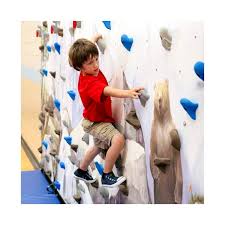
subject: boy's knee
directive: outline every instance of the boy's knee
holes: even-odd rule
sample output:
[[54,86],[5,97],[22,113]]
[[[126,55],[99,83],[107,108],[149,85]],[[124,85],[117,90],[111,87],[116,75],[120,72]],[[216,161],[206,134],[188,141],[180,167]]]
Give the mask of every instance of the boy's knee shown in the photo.
[[125,142],[125,138],[123,134],[119,133],[120,134],[116,134],[114,137],[116,143],[121,145],[124,146]]

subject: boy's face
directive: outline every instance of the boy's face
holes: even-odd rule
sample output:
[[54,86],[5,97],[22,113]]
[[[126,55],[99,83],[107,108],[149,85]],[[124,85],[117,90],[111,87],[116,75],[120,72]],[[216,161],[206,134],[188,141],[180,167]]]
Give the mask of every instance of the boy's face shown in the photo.
[[82,73],[85,75],[92,75],[97,76],[99,71],[99,63],[98,56],[91,57],[91,55],[88,60],[84,62],[81,68]]

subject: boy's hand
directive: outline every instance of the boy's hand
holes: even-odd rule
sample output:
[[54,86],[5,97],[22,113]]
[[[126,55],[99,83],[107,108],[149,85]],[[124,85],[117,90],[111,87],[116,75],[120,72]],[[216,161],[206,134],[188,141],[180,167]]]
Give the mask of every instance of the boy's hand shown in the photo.
[[142,93],[138,93],[142,90],[144,90],[144,88],[142,87],[137,87],[129,90],[125,90],[109,87],[111,86],[106,86],[103,91],[103,94],[106,96],[108,96],[120,98],[132,98],[137,99],[141,94]]
[[127,97],[134,98],[132,99],[136,99],[141,95],[140,91],[145,89],[143,88],[145,87],[138,87],[128,90],[126,90],[127,94]]
[[91,40],[93,43],[96,43],[99,39],[103,38],[101,34],[97,34],[93,36]]

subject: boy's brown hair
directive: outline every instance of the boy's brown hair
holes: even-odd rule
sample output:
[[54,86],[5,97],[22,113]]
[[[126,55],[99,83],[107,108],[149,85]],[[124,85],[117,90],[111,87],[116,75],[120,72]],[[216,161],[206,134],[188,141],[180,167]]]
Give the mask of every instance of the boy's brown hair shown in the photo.
[[69,53],[69,62],[70,66],[79,71],[82,66],[82,64],[86,61],[91,57],[91,58],[99,55],[98,50],[95,44],[88,40],[83,38],[82,38],[80,39],[79,39],[75,42],[73,44],[70,48]]

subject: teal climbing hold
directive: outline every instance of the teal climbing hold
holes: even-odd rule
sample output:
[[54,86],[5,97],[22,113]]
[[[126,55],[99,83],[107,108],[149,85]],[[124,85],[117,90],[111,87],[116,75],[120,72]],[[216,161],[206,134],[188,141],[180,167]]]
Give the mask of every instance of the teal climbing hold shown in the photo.
[[193,120],[196,120],[196,111],[198,107],[198,103],[194,103],[189,100],[186,98],[182,98],[180,101],[180,103],[183,107],[184,109]]
[[59,164],[62,169],[65,169],[65,163],[61,161]]
[[100,175],[102,175],[104,170],[103,165],[99,163],[98,163],[96,160],[95,165]]
[[42,146],[43,144],[47,151],[48,146],[48,142],[44,140],[42,142]]
[[196,74],[200,79],[204,81],[204,63],[200,61],[198,62],[194,65],[194,70]]
[[58,53],[59,54],[60,54],[60,50],[61,48],[59,44],[60,43],[55,42],[54,45],[55,49]]
[[51,47],[47,45],[47,51],[50,52],[51,52]]
[[67,136],[63,138],[65,139],[64,140],[70,145],[72,144],[72,137],[71,136]]
[[48,70],[44,69],[42,69],[43,74],[46,76],[48,75]]
[[54,186],[59,190],[60,190],[60,184],[56,179],[54,182]]
[[106,28],[110,30],[111,30],[111,21],[102,21]]
[[133,43],[133,38],[129,38],[126,34],[123,34],[121,37],[121,41],[124,47],[125,47],[129,52],[131,48]]
[[59,110],[57,111],[60,111],[60,103],[58,99],[55,99],[54,102],[55,107]]
[[71,90],[67,92],[73,101],[75,100],[76,95],[75,91]]

